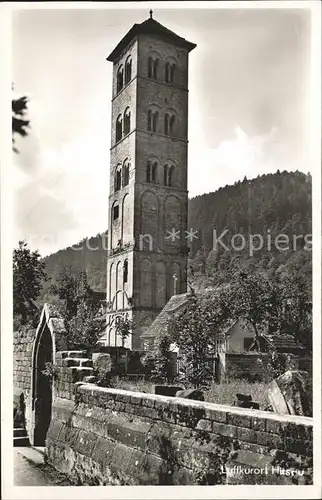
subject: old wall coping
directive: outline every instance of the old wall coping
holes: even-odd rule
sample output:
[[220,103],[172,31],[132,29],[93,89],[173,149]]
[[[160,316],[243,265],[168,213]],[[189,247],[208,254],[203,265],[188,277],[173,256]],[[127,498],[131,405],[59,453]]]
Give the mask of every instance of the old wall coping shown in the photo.
[[255,419],[263,419],[272,421],[276,421],[281,423],[313,427],[313,418],[304,416],[279,414],[265,411],[219,404],[192,400],[176,397],[172,397],[147,393],[124,390],[118,389],[99,387],[95,384],[86,383],[75,386],[75,391],[81,400],[83,395],[98,396],[96,406],[103,406],[102,401],[106,395],[106,401],[119,395],[133,405],[134,399],[139,400],[143,399],[161,403],[172,406],[177,405],[184,407],[226,413],[244,416],[246,415]]

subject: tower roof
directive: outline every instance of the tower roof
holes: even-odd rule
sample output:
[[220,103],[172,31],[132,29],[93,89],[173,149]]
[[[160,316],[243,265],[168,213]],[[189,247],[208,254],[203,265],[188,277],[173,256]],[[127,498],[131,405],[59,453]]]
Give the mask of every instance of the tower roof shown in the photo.
[[163,40],[174,44],[180,47],[187,49],[189,52],[195,48],[196,44],[192,43],[181,37],[158,22],[152,18],[152,11],[150,11],[150,18],[149,18],[140,24],[134,24],[133,26],[118,44],[115,48],[107,58],[108,61],[114,62],[125,48],[131,41],[132,39],[141,34],[145,34],[150,35]]

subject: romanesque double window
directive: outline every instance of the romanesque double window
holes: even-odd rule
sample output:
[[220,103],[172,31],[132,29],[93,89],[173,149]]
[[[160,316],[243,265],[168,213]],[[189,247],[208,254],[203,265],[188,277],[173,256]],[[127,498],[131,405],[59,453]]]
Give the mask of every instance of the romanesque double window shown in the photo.
[[146,168],[146,182],[153,183],[157,183],[157,169],[158,165],[157,162],[154,162],[148,161]]
[[158,80],[159,64],[159,59],[157,58],[155,59],[151,57],[149,57],[148,60],[148,78],[155,79],[153,80]]
[[159,112],[157,111],[148,110],[148,131],[157,132],[158,120],[159,116]]
[[128,160],[124,160],[122,167],[120,164],[116,169],[114,179],[114,191],[116,192],[120,190],[122,186],[123,187],[127,186],[129,183],[129,176],[130,164]]
[[120,141],[123,137],[130,133],[131,125],[131,114],[130,109],[131,108],[127,107],[123,115],[118,115],[116,122],[115,135],[115,139],[116,143]]
[[174,134],[175,119],[175,115],[172,115],[168,113],[166,113],[164,119],[164,134],[168,136],[173,136]]
[[174,83],[174,78],[176,66],[173,62],[172,64],[168,62],[165,65],[165,82],[168,83]]
[[131,81],[132,77],[132,60],[130,55],[126,60],[125,65],[125,69],[122,64],[118,69],[117,74],[117,93],[118,93],[123,89],[124,85],[126,85]]

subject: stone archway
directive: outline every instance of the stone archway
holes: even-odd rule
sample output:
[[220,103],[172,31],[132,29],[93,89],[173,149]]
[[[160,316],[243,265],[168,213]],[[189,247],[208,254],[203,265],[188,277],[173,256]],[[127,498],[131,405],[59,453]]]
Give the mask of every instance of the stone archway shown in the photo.
[[33,358],[33,373],[32,396],[33,431],[32,439],[33,445],[41,447],[45,446],[45,440],[51,419],[52,403],[52,377],[44,373],[46,367],[46,363],[53,363],[53,356],[54,350],[52,333],[49,328],[47,321],[45,321],[41,330],[36,339]]

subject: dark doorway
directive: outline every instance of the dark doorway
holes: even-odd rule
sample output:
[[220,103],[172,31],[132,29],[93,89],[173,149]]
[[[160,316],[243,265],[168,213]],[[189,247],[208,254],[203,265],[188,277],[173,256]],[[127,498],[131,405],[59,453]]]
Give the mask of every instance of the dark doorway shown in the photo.
[[34,446],[44,447],[45,443],[46,435],[50,424],[52,407],[52,379],[49,374],[43,373],[46,369],[46,363],[53,363],[53,347],[52,336],[46,323],[35,348],[33,387],[34,391],[33,398],[34,424]]

